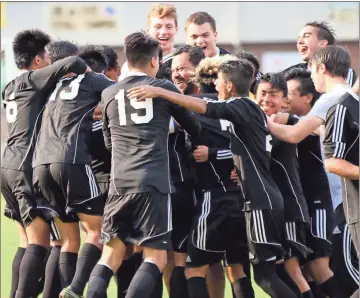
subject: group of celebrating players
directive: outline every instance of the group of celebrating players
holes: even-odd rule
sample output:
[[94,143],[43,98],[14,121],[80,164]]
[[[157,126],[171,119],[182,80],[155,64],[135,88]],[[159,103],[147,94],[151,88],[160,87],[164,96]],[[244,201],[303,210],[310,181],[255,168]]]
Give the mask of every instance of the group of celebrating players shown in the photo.
[[[111,277],[115,278],[119,298],[162,298],[164,279],[170,298],[223,298],[225,286],[224,271],[231,284],[234,298],[255,298],[251,277],[272,298],[341,298],[358,297],[359,278],[358,259],[360,235],[359,224],[359,109],[358,86],[348,50],[336,45],[334,31],[325,22],[311,22],[302,27],[296,46],[304,62],[277,73],[261,73],[258,59],[251,53],[242,50],[233,55],[216,46],[217,31],[214,18],[205,12],[194,12],[185,23],[186,45],[174,48],[174,37],[178,29],[176,7],[157,3],[148,13],[148,32],[137,32],[127,36],[123,45],[127,62],[120,68],[113,48],[88,45],[80,49],[76,44],[63,40],[53,41],[41,30],[25,30],[17,34],[13,42],[15,62],[20,71],[19,75],[7,84],[2,93],[9,133],[1,164],[1,192],[6,201],[5,215],[14,220],[19,230],[20,240],[12,268],[11,298],[54,297],[71,298],[84,297],[106,298]],[[85,236],[81,247],[81,229]]]

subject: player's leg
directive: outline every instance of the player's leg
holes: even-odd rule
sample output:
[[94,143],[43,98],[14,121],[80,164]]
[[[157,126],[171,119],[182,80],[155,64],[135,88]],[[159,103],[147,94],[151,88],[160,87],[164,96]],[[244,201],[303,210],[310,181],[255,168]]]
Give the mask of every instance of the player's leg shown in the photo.
[[173,260],[174,268],[173,268],[170,280],[170,298],[186,297],[187,293],[187,285],[185,275],[185,270],[187,254],[187,244],[189,237],[193,217],[195,210],[195,194],[191,183],[180,183],[175,186],[177,191],[171,195],[172,207],[172,217],[173,229],[172,234]]
[[[74,277],[69,288],[65,289],[61,292],[60,297],[68,297],[64,294],[69,291],[69,294],[81,296],[89,279],[91,272],[101,256],[102,246],[99,242],[101,233],[101,227],[103,219],[103,212],[105,203],[105,199],[96,180],[91,168],[89,165],[66,165],[66,170],[68,177],[67,193],[68,199],[67,212],[77,215],[82,225],[86,231],[86,236],[82,247],[78,256]],[[84,186],[79,189],[78,185]]]
[[158,193],[152,193],[134,194],[132,201],[134,207],[132,217],[132,221],[135,232],[130,235],[130,238],[144,248],[144,261],[139,268],[129,286],[127,297],[140,298],[150,297],[156,286],[166,265],[167,259],[167,251],[171,246],[172,217],[171,206],[171,200],[170,195]]
[[209,294],[209,298],[224,298],[225,290],[225,277],[224,268],[221,262],[219,262],[212,264],[208,269],[208,271],[206,277],[206,281]]
[[[224,259],[224,264],[227,276],[232,286],[233,296],[237,298],[254,298],[255,294],[252,285],[250,276],[246,275],[244,267],[249,264],[249,251],[247,242],[245,218],[236,196],[228,209],[229,219],[225,228],[224,226],[223,232],[227,231],[227,235],[228,243]],[[245,270],[250,272],[250,267]]]
[[281,210],[277,211],[269,210],[253,210],[245,213],[247,234],[250,256],[253,263],[254,277],[255,282],[269,295],[273,297],[283,298],[287,297],[296,298],[295,294],[290,288],[278,275],[276,262],[279,263],[284,257],[286,253],[283,246],[286,241],[284,238],[283,231],[285,228],[285,223],[283,219],[283,214]]
[[[167,263],[163,272],[163,280],[165,284],[168,294],[170,297],[171,285],[171,277],[174,269],[176,265],[175,266],[174,259],[174,252],[173,250],[169,250],[167,254]],[[174,213],[174,207],[173,209],[173,215]],[[174,222],[173,220],[173,224],[174,226]],[[173,231],[174,233],[174,230]]]
[[296,294],[300,297],[308,298],[313,296],[311,292],[310,287],[302,273],[300,261],[304,263],[309,253],[309,249],[306,242],[307,237],[310,232],[310,226],[305,223],[299,222],[285,222],[286,232],[286,237],[287,243],[290,248],[290,253],[288,257],[285,261],[285,265],[286,271],[290,276],[296,287],[291,289],[297,290]]

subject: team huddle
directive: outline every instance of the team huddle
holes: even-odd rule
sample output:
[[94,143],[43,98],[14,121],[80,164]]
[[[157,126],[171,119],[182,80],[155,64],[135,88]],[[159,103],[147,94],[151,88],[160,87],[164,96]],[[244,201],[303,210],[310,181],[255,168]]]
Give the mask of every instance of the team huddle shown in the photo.
[[[112,277],[117,283],[117,298],[161,298],[165,283],[170,298],[224,298],[225,274],[231,285],[233,298],[255,298],[254,282],[273,298],[359,298],[359,145],[359,81],[351,67],[351,57],[346,49],[337,45],[333,31],[325,22],[308,22],[301,31],[296,45],[303,62],[280,72],[261,73],[257,56],[243,50],[232,54],[216,46],[216,22],[207,12],[194,12],[185,23],[186,45],[174,48],[174,36],[178,29],[176,7],[157,3],[148,13],[148,32],[136,32],[127,36],[124,42],[125,64],[120,68],[116,52],[111,47],[88,45],[80,48],[72,42],[61,40],[54,41],[41,30],[25,30],[17,34],[13,42],[15,62],[20,71],[19,75],[7,84],[2,94],[9,134],[1,165],[1,192],[6,202],[5,215],[16,223],[20,237],[19,246],[13,260],[10,298],[48,298],[107,297],[107,290]],[[80,230],[85,235],[81,244]]]

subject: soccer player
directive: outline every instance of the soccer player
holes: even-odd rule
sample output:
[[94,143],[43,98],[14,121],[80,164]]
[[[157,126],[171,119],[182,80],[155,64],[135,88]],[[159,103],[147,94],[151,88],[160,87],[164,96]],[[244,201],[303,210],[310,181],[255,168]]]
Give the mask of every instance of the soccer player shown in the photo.
[[167,80],[154,79],[159,69],[159,61],[160,43],[142,32],[137,32],[125,37],[125,53],[131,72],[129,76],[104,91],[102,95],[104,104],[103,111],[103,126],[105,143],[112,152],[112,166],[109,196],[106,202],[102,230],[102,241],[104,248],[102,256],[91,275],[86,297],[104,297],[111,277],[121,264],[126,248],[125,243],[132,243],[144,247],[144,261],[133,278],[127,292],[127,297],[149,297],[159,278],[166,264],[167,252],[171,244],[171,234],[172,226],[170,193],[172,192],[167,146],[170,119],[172,114],[178,123],[192,135],[199,135],[201,127],[198,122],[194,122],[190,113],[186,110],[168,103],[158,98],[149,99],[144,102],[129,101],[126,95],[127,90],[135,86],[150,84],[163,87],[178,92],[177,88]]
[[[72,72],[80,74],[86,72],[87,66],[81,59],[74,57],[62,60],[50,65],[47,47],[50,41],[50,36],[39,30],[24,30],[16,35],[13,42],[13,50],[17,67],[21,70],[21,74],[7,84],[3,92],[4,105],[6,112],[6,119],[8,124],[9,136],[3,155],[1,167],[1,191],[7,203],[9,213],[4,214],[15,220],[20,234],[20,245],[13,262],[12,286],[10,296],[19,298],[35,296],[38,290],[39,280],[43,274],[44,260],[49,244],[49,227],[45,210],[37,208],[37,199],[32,184],[32,170],[31,163],[33,156],[34,145],[40,125],[42,112],[48,96],[55,87],[58,80],[64,75]],[[57,236],[57,232],[52,223],[51,230]]]
[[[288,71],[293,68],[301,68],[306,70],[311,71],[311,67],[309,63],[312,58],[317,51],[328,46],[336,44],[336,38],[334,30],[325,22],[319,22],[316,21],[312,22],[308,22],[302,29],[299,34],[297,44],[297,48],[301,58],[305,62],[292,66],[282,72],[284,73]],[[349,67],[346,78],[347,82],[350,86],[353,86],[356,80],[356,74],[354,70]]]
[[[324,144],[325,158],[325,166],[326,170],[342,177],[342,184],[344,192],[343,199],[343,203],[345,215],[351,236],[358,255],[360,254],[360,221],[359,214],[360,210],[359,197],[359,96],[355,95],[346,83],[346,72],[351,62],[350,55],[346,49],[339,47],[335,47],[328,50],[319,51],[312,60],[313,66],[317,70],[313,77],[316,89],[334,98],[335,104],[331,106],[326,115],[325,126],[326,130]],[[359,289],[351,296],[354,297],[359,297]]]
[[[186,44],[201,47],[204,51],[206,57],[212,57],[224,55],[229,54],[227,51],[221,48],[217,47],[216,43],[217,37],[216,23],[214,18],[206,12],[200,11],[192,14],[188,17],[185,23]],[[217,93],[216,89],[214,84],[205,85],[201,83],[202,93]]]
[[[59,270],[59,260],[61,249],[61,243],[60,239],[55,241],[51,241],[52,250],[48,254],[45,270],[44,287],[43,286],[42,297],[45,298],[58,297],[62,289],[61,284]],[[66,58],[70,56],[77,56],[80,50],[77,45],[71,42],[63,40],[60,40],[51,42],[48,46],[49,57],[51,64],[61,59]]]
[[[102,247],[99,241],[104,202],[101,196],[100,190],[90,166],[91,162],[88,146],[88,137],[92,127],[93,111],[101,99],[101,92],[107,87],[113,83],[102,74],[97,74],[107,69],[107,62],[101,48],[89,46],[83,49],[79,56],[90,65],[94,71],[83,75],[73,75],[62,78],[51,95],[45,109],[42,124],[35,149],[33,162],[34,174],[34,187],[44,198],[44,208],[49,208],[55,216],[56,224],[60,231],[62,246],[59,261],[60,274],[63,289],[71,284],[71,288],[61,293],[60,297],[67,297],[69,291],[74,296],[81,295],[93,267],[100,256]],[[78,219],[80,220],[87,232],[85,242],[77,260],[80,243]]]
[[[340,283],[341,288],[345,290],[344,295],[350,296],[357,286],[356,269],[356,254],[351,244],[350,236],[345,221],[342,202],[336,207],[334,217],[329,186],[329,182],[327,178],[322,159],[319,136],[315,134],[311,134],[301,142],[297,144],[301,184],[308,206],[312,225],[311,230],[311,235],[308,239],[308,243],[313,252],[308,257],[306,266],[315,280],[319,284],[323,283],[334,275]],[[312,81],[310,74],[307,70],[299,68],[294,68],[285,74],[288,88],[288,101],[290,105],[290,114],[296,115],[301,118],[307,115],[318,98],[318,94]],[[295,125],[299,120],[297,117],[291,116],[284,120]],[[330,257],[332,257],[331,268],[334,272],[330,271],[329,262]]]
[[[307,258],[309,251],[307,239],[310,233],[310,221],[308,207],[302,190],[299,173],[299,168],[297,154],[297,145],[286,143],[273,138],[271,142],[272,147],[271,154],[271,163],[270,167],[272,176],[283,196],[287,245],[290,249],[290,253],[285,261],[285,266],[291,277],[295,281],[296,285],[292,289],[297,292],[299,297],[313,297],[309,286],[302,274],[301,270],[301,266]],[[261,77],[256,88],[256,101],[268,117],[282,110],[286,103],[288,92],[286,81],[282,75],[278,73],[267,73]],[[283,280],[287,280],[285,276]]]
[[107,70],[105,70],[104,74],[110,79],[114,81],[117,81],[121,73],[121,68],[118,63],[118,56],[115,50],[112,48],[108,46],[104,46],[104,54],[105,54],[107,58],[108,66]]
[[[276,275],[275,263],[283,259],[285,252],[282,245],[284,241],[282,233],[284,229],[283,210],[283,200],[281,194],[271,176],[269,167],[270,159],[270,137],[266,125],[266,116],[257,104],[247,98],[253,80],[254,70],[250,62],[246,60],[229,61],[221,65],[218,75],[217,87],[219,91],[219,98],[227,101],[207,102],[201,99],[183,95],[153,86],[141,86],[130,89],[128,95],[131,99],[139,101],[158,96],[196,112],[215,119],[224,119],[231,122],[231,149],[245,200],[245,215],[249,248],[253,263],[255,281],[270,295],[282,298],[296,297],[289,287]],[[203,287],[199,285],[190,297],[206,297],[202,291]],[[229,90],[236,90],[236,97],[230,97]]]

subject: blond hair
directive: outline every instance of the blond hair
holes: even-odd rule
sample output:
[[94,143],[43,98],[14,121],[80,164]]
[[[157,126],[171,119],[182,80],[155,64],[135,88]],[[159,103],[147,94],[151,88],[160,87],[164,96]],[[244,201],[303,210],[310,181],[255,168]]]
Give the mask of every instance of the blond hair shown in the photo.
[[165,17],[172,18],[174,19],[176,28],[178,25],[178,20],[177,11],[175,7],[175,6],[167,4],[156,4],[152,6],[148,14],[148,26],[150,26],[151,20],[152,17],[165,18]]

